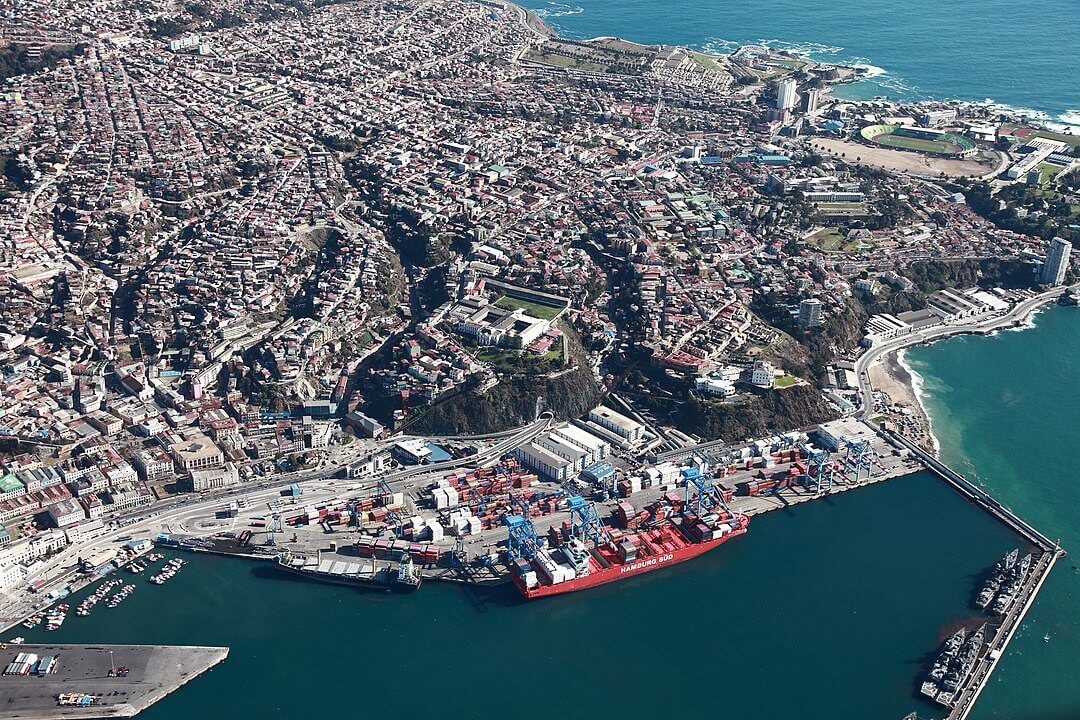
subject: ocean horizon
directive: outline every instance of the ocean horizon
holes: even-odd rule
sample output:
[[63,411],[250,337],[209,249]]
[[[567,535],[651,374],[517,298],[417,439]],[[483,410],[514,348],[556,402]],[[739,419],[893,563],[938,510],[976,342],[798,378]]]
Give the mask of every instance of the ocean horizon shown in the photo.
[[999,0],[957,1],[915,0],[905,3],[838,1],[826,5],[787,0],[766,3],[707,0],[522,0],[521,5],[535,12],[562,36],[573,40],[609,35],[641,43],[682,45],[724,55],[743,45],[764,45],[789,50],[819,61],[867,68],[867,79],[837,87],[836,97],[855,100],[883,96],[902,101],[957,100],[968,102],[990,102],[1056,129],[1080,133],[1080,84],[1074,81],[1075,66],[1080,58],[1080,13],[1070,0],[1033,0],[1025,5],[1022,18],[1015,18],[1017,7]]

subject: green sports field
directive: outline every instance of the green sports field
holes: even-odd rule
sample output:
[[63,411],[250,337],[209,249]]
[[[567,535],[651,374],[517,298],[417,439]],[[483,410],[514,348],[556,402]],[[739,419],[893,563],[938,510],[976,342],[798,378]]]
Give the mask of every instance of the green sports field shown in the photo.
[[940,134],[939,138],[916,137],[915,131],[892,125],[874,125],[862,129],[861,134],[863,139],[874,144],[890,147],[949,157],[959,155],[966,151],[974,149],[975,145],[971,140],[951,133]]
[[563,309],[505,295],[496,300],[493,304],[497,307],[507,310],[522,309],[529,315],[536,318],[546,320],[550,320],[556,317]]

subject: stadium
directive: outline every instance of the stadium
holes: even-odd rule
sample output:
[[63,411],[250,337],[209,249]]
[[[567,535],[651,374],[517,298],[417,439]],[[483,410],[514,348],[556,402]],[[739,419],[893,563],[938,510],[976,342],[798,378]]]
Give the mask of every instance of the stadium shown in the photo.
[[956,134],[921,128],[883,124],[878,124],[865,127],[860,132],[861,138],[868,143],[893,148],[947,157],[963,157],[973,154],[977,149],[975,143],[970,139]]

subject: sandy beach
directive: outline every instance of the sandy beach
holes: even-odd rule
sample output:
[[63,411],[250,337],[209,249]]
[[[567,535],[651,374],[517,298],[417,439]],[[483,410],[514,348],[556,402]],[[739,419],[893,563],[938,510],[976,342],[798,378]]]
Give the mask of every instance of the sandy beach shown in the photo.
[[936,454],[937,442],[933,435],[929,419],[919,399],[914,387],[914,379],[898,356],[903,349],[890,353],[880,362],[873,364],[868,370],[872,386],[879,395],[874,398],[874,411],[876,416],[882,416],[893,430],[901,433],[929,452]]

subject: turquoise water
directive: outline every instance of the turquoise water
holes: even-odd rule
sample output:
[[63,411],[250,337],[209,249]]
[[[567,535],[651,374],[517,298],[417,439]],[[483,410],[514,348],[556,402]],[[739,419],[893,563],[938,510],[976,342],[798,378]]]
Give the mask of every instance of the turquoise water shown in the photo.
[[968,605],[976,575],[1018,542],[1014,536],[929,474],[918,474],[753,519],[751,532],[694,561],[586,592],[525,603],[507,586],[481,592],[430,582],[410,596],[385,596],[265,574],[273,568],[233,559],[196,557],[161,588],[146,582],[117,609],[98,606],[89,618],[71,617],[58,633],[25,632],[29,640],[231,645],[229,660],[144,713],[145,720],[188,720],[194,717],[267,717],[302,720],[327,711],[365,717],[426,718],[585,718],[737,717],[746,720],[897,720],[916,708],[926,716],[933,710],[915,698],[916,681],[927,655],[952,628],[974,617]]
[[[1071,552],[1056,567],[973,714],[972,718],[1080,718],[1080,687],[1076,682],[1080,653],[1080,553],[1080,476],[1076,452],[1080,434],[1080,310],[1053,306],[1036,316],[1034,329],[985,337],[959,337],[907,352],[908,364],[923,377],[926,401],[945,462],[987,487],[995,497]],[[1041,641],[1048,632],[1052,638],[1048,644]]]
[[842,88],[838,95],[855,99],[884,95],[899,99],[956,99],[979,101],[989,98],[1012,107],[1039,110],[1055,121],[1080,125],[1080,84],[1074,79],[1080,56],[1080,7],[1075,0],[1031,0],[1021,3],[999,0],[839,0],[823,3],[801,0],[741,1],[725,0],[524,0],[523,5],[536,11],[564,36],[578,38],[611,35],[646,43],[681,44],[723,53],[739,45],[759,42],[804,51],[819,60],[871,66],[882,74],[866,82]]

